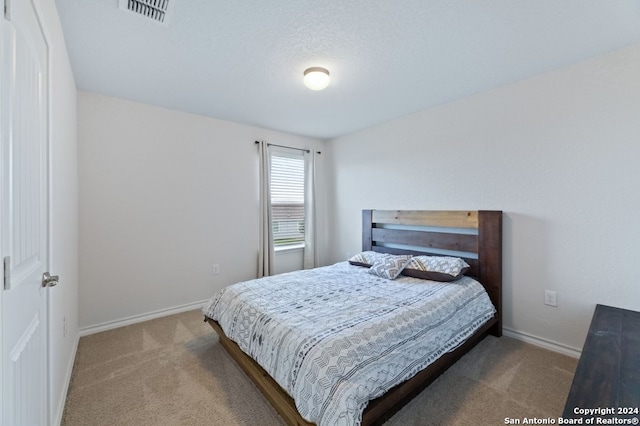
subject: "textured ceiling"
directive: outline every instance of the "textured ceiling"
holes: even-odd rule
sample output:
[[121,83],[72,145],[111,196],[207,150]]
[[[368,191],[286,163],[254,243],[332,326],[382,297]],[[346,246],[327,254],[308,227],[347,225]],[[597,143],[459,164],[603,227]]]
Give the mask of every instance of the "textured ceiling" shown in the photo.
[[[331,138],[513,82],[619,48],[640,43],[640,0],[276,0],[268,1],[176,0],[167,26],[118,10],[118,0],[56,0],[78,88],[182,111],[319,138]],[[327,89],[316,93],[302,86],[303,70],[313,65],[329,68],[333,80]]]

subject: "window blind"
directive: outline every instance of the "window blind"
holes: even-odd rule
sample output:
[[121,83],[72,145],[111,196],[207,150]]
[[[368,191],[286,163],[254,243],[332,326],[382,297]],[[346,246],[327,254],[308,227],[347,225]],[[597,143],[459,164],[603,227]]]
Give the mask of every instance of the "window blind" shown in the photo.
[[304,243],[304,155],[273,153],[271,159],[271,180],[270,184],[272,211],[272,224],[274,243],[275,247]]

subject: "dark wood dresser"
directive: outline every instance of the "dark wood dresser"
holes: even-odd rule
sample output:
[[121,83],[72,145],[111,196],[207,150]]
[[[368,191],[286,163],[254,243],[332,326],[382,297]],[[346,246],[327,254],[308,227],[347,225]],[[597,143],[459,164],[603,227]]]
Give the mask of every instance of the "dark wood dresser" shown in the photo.
[[[633,311],[597,304],[564,410],[563,415],[565,419],[575,418],[628,419],[639,418],[640,402],[640,312]],[[598,412],[588,411],[590,409],[598,410]]]

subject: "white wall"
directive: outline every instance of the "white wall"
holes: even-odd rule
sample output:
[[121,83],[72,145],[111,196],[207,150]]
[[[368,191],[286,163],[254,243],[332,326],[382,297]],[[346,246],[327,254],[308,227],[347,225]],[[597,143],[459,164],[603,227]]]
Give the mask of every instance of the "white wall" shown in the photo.
[[[257,273],[258,231],[258,154],[254,140],[267,140],[271,143],[322,150],[321,141],[160,108],[86,92],[78,92],[78,121],[80,196],[80,327],[91,327],[206,300],[225,285],[255,277]],[[214,277],[210,271],[214,263],[220,265],[220,274]]]
[[279,274],[299,270],[304,269],[304,251],[301,247],[296,249],[283,250],[275,252],[274,269],[274,274]]
[[[596,302],[640,310],[640,263],[636,258],[640,250],[640,228],[637,222],[640,200],[640,45],[635,46],[447,105],[422,112],[330,141],[327,151],[332,167],[326,175],[333,176],[328,192],[334,224],[330,240],[334,261],[360,250],[360,210],[367,208],[390,209],[495,209],[504,210],[504,325],[508,328],[574,349],[581,349]],[[543,289],[558,291],[558,308],[543,305]]]

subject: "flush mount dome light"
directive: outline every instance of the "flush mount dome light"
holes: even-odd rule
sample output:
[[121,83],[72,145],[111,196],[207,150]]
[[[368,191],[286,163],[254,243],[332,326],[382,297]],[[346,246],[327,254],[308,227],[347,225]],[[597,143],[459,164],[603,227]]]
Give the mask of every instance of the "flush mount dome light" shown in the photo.
[[324,89],[329,85],[330,79],[329,71],[327,69],[320,67],[312,67],[304,70],[304,76],[303,81],[306,87],[312,90],[320,90]]

